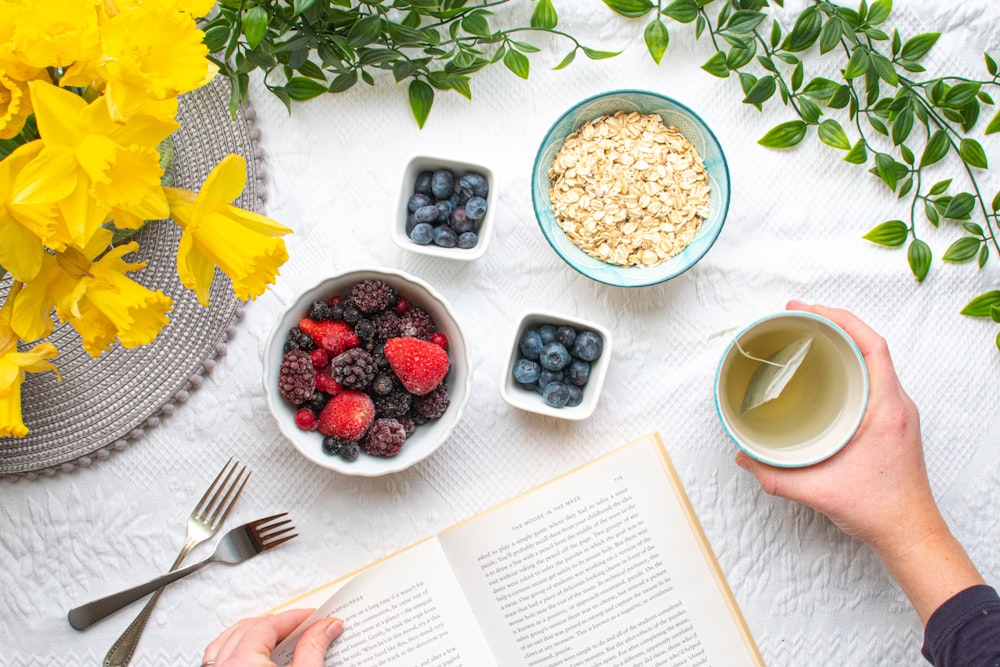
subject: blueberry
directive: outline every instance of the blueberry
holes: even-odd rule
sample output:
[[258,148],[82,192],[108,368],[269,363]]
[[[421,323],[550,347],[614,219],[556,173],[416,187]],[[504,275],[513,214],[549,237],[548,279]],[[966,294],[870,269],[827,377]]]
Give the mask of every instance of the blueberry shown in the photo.
[[585,386],[588,382],[591,369],[591,363],[578,358],[574,358],[569,365],[568,374],[568,378],[571,384],[580,387]]
[[519,342],[519,348],[523,356],[530,360],[537,360],[541,352],[543,345],[541,337],[538,331],[534,330],[528,330],[522,336]]
[[413,212],[422,207],[432,204],[433,202],[429,196],[419,193],[410,196],[407,202],[408,211]]
[[415,180],[414,189],[415,193],[430,197],[432,194],[431,182],[432,182],[432,171],[422,171],[417,176]]
[[433,240],[434,228],[428,223],[418,223],[410,233],[410,239],[416,243],[422,245],[427,245]]
[[599,334],[590,330],[584,330],[578,334],[572,349],[572,354],[577,357],[585,361],[593,361],[600,357],[603,350],[603,340]]
[[429,205],[423,206],[414,211],[415,220],[419,223],[433,223],[437,220],[438,214],[438,210],[436,206],[430,203]]
[[516,362],[513,368],[512,374],[515,380],[521,384],[530,385],[538,380],[541,369],[538,363],[524,358],[519,358]]
[[441,200],[436,203],[436,207],[438,212],[437,219],[437,223],[446,223],[449,221],[453,208],[452,204],[447,200]]
[[417,223],[414,213],[408,213],[405,224],[405,232],[408,236],[410,234]]
[[564,382],[565,377],[563,371],[551,371],[547,370],[543,367],[539,375],[538,386],[543,389],[549,384],[555,382]]
[[553,342],[555,339],[556,327],[552,325],[544,325],[539,328],[539,333],[541,337],[543,344],[547,344]]
[[436,245],[446,248],[451,248],[455,246],[457,242],[457,236],[451,228],[445,225],[442,225],[435,228],[433,234],[433,240]]
[[487,211],[487,202],[481,197],[473,197],[469,199],[465,205],[466,215],[470,218],[477,221],[482,219],[485,215]]
[[579,387],[571,384],[567,386],[570,394],[569,399],[566,404],[566,407],[574,407],[580,405],[583,399],[583,390]]
[[466,212],[464,206],[459,206],[452,211],[449,220],[449,224],[458,234],[474,230],[475,222],[471,220],[466,216]]
[[478,236],[473,230],[459,234],[457,242],[457,247],[465,249],[470,249],[476,246],[478,242]]
[[559,382],[553,382],[546,385],[543,391],[543,398],[546,404],[552,407],[560,408],[565,407],[570,397],[570,392],[569,388],[566,384]]
[[543,368],[552,371],[557,371],[561,370],[570,364],[571,356],[565,346],[560,343],[554,341],[545,345],[540,354],[539,360]]
[[471,172],[462,176],[459,181],[459,190],[468,197],[477,197],[486,198],[488,191],[488,183],[485,177],[481,174],[475,172]]
[[571,349],[575,341],[577,333],[573,327],[564,325],[558,327],[555,334],[555,340],[561,343],[569,349]]
[[460,206],[464,206],[469,198],[463,195],[460,191],[455,191],[447,200],[456,208]]
[[440,200],[449,198],[455,191],[455,183],[454,174],[449,170],[445,169],[441,169],[433,172],[431,183],[431,188],[433,196]]

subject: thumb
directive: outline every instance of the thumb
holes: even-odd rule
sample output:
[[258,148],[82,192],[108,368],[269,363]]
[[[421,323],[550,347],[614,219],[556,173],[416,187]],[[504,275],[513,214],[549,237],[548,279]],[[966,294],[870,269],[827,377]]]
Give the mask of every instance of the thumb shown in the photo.
[[780,483],[781,470],[775,468],[754,459],[741,450],[736,456],[736,461],[737,465],[751,473],[757,480],[764,492],[773,496],[783,496]]
[[343,631],[343,623],[339,618],[320,620],[309,627],[300,638],[296,646],[291,667],[322,667],[327,650],[334,639],[338,637]]

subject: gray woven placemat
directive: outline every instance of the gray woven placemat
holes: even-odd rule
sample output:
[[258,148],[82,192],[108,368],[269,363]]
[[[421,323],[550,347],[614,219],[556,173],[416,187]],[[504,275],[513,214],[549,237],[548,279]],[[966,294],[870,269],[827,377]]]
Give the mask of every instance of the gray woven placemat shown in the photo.
[[[126,258],[148,264],[133,277],[148,288],[161,290],[175,300],[169,323],[153,343],[130,351],[116,345],[95,360],[84,351],[73,327],[59,324],[48,338],[61,352],[55,361],[63,379],[58,383],[53,373],[29,374],[22,386],[22,416],[30,431],[24,438],[0,438],[0,477],[36,477],[89,465],[141,438],[145,428],[155,426],[162,415],[173,413],[175,403],[185,401],[190,390],[200,386],[204,372],[213,370],[215,357],[225,353],[225,342],[234,332],[234,324],[242,314],[242,302],[234,297],[228,278],[218,270],[210,294],[210,307],[200,307],[193,293],[180,284],[176,271],[175,254],[181,230],[169,220],[148,223],[137,237],[141,249]],[[231,120],[228,109],[229,85],[224,77],[217,77],[212,83],[181,98],[177,117],[182,125],[174,136],[175,155],[171,169],[174,186],[197,191],[212,168],[227,154],[236,153],[247,159],[247,185],[237,205],[260,213],[264,199],[263,172],[256,143],[260,131],[253,127],[253,110],[246,106]],[[0,297],[8,294],[11,284],[9,276],[0,283]]]

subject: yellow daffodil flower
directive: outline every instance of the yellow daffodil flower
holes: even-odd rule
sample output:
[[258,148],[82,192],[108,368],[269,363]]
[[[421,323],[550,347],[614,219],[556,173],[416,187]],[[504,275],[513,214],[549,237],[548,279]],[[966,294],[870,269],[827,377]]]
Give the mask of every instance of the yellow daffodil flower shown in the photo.
[[26,82],[8,77],[4,70],[0,69],[0,139],[9,139],[17,135],[23,127],[26,120],[31,113],[31,104]]
[[97,69],[102,78],[106,81],[105,98],[111,117],[121,122],[140,112],[148,100],[167,100],[200,87],[212,79],[218,68],[207,59],[207,47],[203,44],[204,36],[189,14],[177,10],[171,3],[146,3],[133,5],[107,20],[102,33],[102,56]]
[[0,265],[7,269],[15,280],[25,282],[32,280],[39,272],[45,250],[40,236],[47,235],[52,222],[51,218],[39,221],[41,228],[38,233],[31,220],[21,220],[12,206],[9,205],[14,178],[21,168],[35,156],[40,145],[30,146],[26,149],[22,146],[0,162]]
[[26,373],[55,372],[58,378],[58,369],[48,359],[56,357],[59,353],[52,343],[44,342],[23,353],[17,349],[18,337],[11,328],[10,321],[14,303],[20,289],[20,283],[15,283],[0,310],[0,437],[24,437],[29,431],[23,421],[21,414],[21,387]]
[[187,190],[165,187],[172,218],[183,230],[177,255],[178,274],[183,285],[196,292],[199,303],[207,306],[216,265],[232,280],[234,291],[238,298],[248,300],[260,296],[275,279],[279,268],[288,258],[284,242],[278,237],[290,233],[290,229],[256,213],[245,211],[230,204],[243,190],[246,180],[246,162],[239,155],[228,155],[211,171],[197,196]]
[[89,52],[99,43],[100,35],[98,20],[98,0],[14,0],[9,2],[18,13],[13,38],[13,48],[17,57],[30,66],[40,68],[69,66]]
[[56,204],[61,210],[67,236],[43,238],[48,246],[57,249],[68,245],[83,246],[109,217],[115,217],[119,226],[136,226],[137,221],[165,218],[169,210],[160,183],[162,172],[155,147],[178,127],[178,123],[141,115],[123,124],[113,123],[101,99],[88,104],[73,93],[40,81],[29,83],[43,149],[19,173],[14,183],[13,203],[23,215],[30,216],[32,206],[47,209]]

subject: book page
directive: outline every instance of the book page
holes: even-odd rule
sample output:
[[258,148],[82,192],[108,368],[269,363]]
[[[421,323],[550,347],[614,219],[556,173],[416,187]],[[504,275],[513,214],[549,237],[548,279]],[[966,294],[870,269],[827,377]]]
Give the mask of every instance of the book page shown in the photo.
[[675,667],[764,665],[657,437],[649,436],[444,532],[438,537],[501,665],[671,665]]
[[[360,665],[410,667],[424,665],[496,665],[437,540],[431,539],[419,543],[322,589],[332,594],[301,626],[276,647],[270,658],[280,667],[291,663],[295,645],[305,628],[320,618],[335,616],[344,620],[345,630],[328,651],[324,666]],[[318,592],[300,597],[275,610],[311,605]]]

